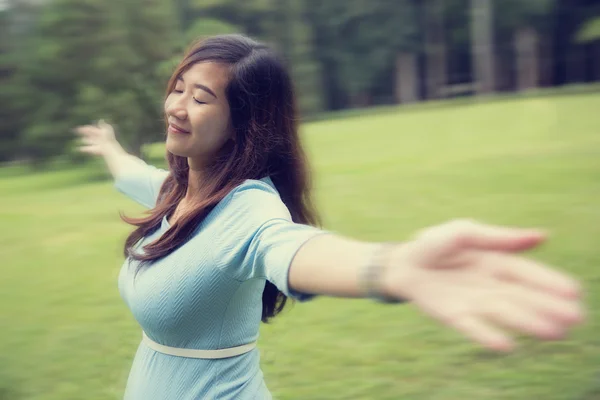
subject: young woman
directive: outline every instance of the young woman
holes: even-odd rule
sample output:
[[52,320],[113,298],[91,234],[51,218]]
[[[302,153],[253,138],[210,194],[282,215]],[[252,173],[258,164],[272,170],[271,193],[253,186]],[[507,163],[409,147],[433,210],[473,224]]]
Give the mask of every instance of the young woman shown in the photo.
[[308,167],[299,139],[293,89],[288,72],[271,49],[239,34],[212,37],[191,47],[170,79],[164,106],[167,124],[166,146],[169,171],[157,169],[126,153],[118,143],[110,126],[104,123],[77,128],[83,139],[82,151],[104,157],[118,190],[150,209],[148,217],[123,219],[136,227],[126,241],[124,262],[119,278],[119,291],[144,332],[129,377],[124,398],[134,400],[171,399],[270,399],[259,365],[259,353],[255,346],[260,324],[279,313],[288,297],[306,301],[316,295],[344,297],[368,297],[391,302],[406,301],[479,344],[498,351],[510,350],[514,344],[502,327],[545,339],[560,339],[572,325],[583,320],[577,282],[554,269],[518,256],[544,241],[544,233],[533,230],[488,226],[471,221],[454,221],[422,231],[404,243],[366,243],[319,229],[310,200]]

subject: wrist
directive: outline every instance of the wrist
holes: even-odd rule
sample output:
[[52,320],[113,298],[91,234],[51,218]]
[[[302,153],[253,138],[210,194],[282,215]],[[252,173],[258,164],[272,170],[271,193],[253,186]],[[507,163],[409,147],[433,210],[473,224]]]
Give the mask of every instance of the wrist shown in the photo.
[[402,283],[403,279],[403,267],[407,263],[401,264],[396,260],[404,258],[402,255],[406,246],[400,243],[381,243],[374,246],[370,251],[364,265],[361,270],[360,280],[364,296],[370,298],[386,303],[397,303],[406,301],[407,299],[403,294],[404,292]]
[[126,152],[120,144],[115,140],[107,143],[103,146],[105,154],[109,156],[113,155],[116,156],[124,155],[128,154]]
[[380,287],[382,296],[403,301],[411,301],[412,299],[410,288],[414,283],[411,277],[412,268],[409,254],[412,246],[412,242],[405,242],[403,243],[395,243],[390,250],[385,262],[381,278]]

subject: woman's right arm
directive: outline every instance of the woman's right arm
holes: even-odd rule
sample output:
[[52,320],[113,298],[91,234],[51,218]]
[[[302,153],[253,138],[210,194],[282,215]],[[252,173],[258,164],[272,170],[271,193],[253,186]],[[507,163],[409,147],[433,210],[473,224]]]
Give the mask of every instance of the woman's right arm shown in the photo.
[[115,136],[113,127],[101,120],[97,125],[87,125],[78,127],[75,130],[82,138],[83,145],[78,149],[82,152],[102,157],[106,163],[109,170],[115,180],[124,173],[135,173],[136,170],[141,170],[147,168],[147,164],[142,160],[134,156],[127,153],[118,142]]
[[154,208],[163,182],[167,177],[169,172],[147,164],[142,160],[127,153],[117,141],[112,126],[101,121],[96,125],[88,125],[79,127],[74,130],[82,137],[82,145],[79,151],[102,157],[107,165],[109,170],[113,177],[116,189],[147,208]]

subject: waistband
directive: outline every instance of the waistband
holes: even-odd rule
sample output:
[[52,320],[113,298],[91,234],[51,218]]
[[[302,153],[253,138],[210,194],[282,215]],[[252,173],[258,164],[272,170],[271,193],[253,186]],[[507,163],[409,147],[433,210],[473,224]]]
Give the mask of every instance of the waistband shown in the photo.
[[169,355],[188,358],[209,359],[220,359],[234,357],[248,352],[254,349],[257,343],[253,342],[239,346],[215,350],[206,350],[183,348],[178,348],[167,346],[157,343],[151,339],[142,330],[142,341],[150,348],[158,352]]

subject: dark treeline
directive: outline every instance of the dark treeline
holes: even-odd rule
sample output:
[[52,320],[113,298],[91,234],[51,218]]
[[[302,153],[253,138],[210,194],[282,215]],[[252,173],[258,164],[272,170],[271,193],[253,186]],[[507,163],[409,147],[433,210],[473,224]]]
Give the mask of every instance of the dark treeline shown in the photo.
[[39,166],[59,155],[77,161],[77,154],[69,149],[73,144],[71,127],[100,117],[118,125],[121,137],[130,151],[140,154],[143,144],[162,139],[161,110],[165,84],[175,63],[191,40],[208,35],[239,32],[264,40],[277,48],[289,63],[298,89],[302,116],[306,118],[326,111],[386,104],[399,104],[466,95],[482,95],[505,91],[523,91],[537,88],[600,80],[600,2],[594,0],[246,0],[5,0],[0,7],[0,161],[27,160]]

